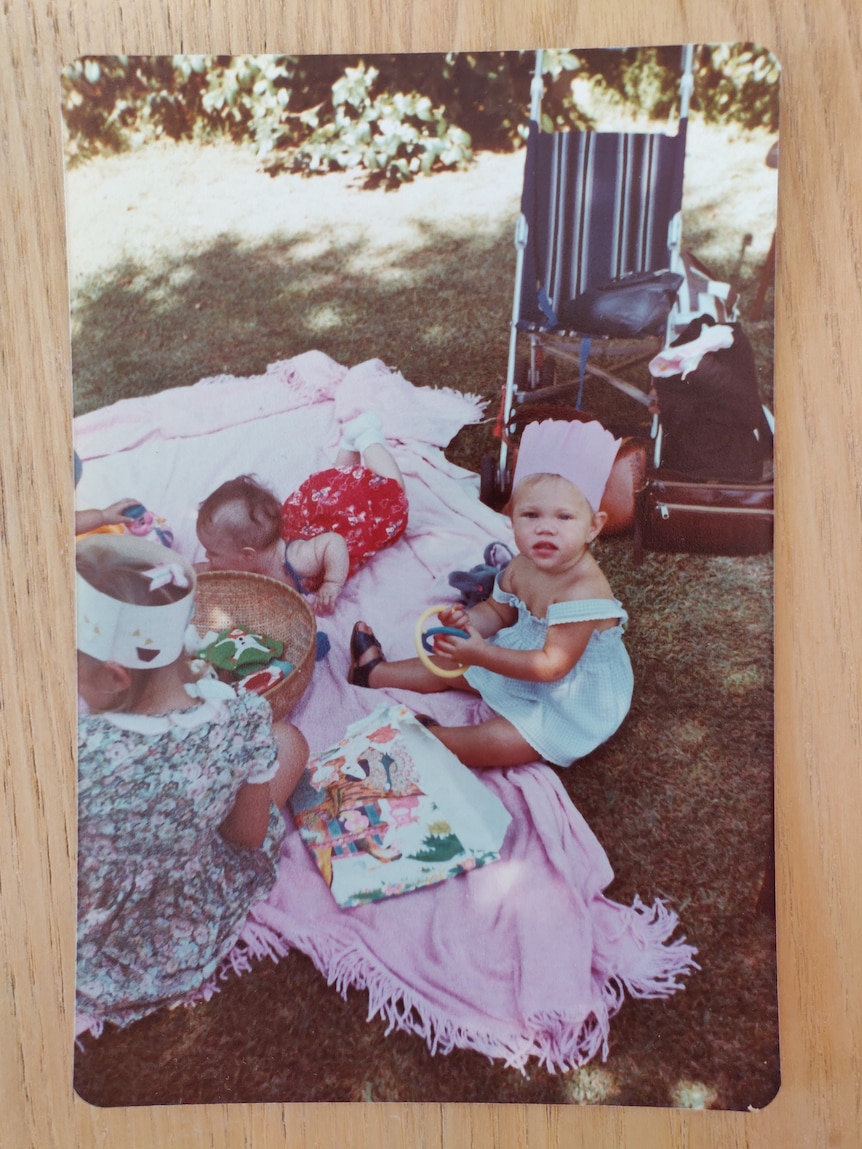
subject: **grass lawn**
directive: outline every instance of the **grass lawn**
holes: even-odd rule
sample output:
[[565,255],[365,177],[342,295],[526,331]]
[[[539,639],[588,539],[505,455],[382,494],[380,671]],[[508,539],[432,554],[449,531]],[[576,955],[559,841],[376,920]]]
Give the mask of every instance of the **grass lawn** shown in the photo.
[[[737,558],[652,555],[636,567],[628,537],[599,542],[596,553],[632,620],[627,641],[637,679],[633,710],[618,735],[561,778],[607,852],[617,877],[608,893],[618,900],[665,898],[677,911],[702,968],[668,1001],[628,1001],[612,1024],[609,1060],[558,1076],[532,1067],[525,1076],[466,1051],[432,1057],[420,1040],[366,1019],[366,995],[352,991],[344,1001],[298,952],[230,982],[207,1005],[155,1014],[127,1029],[86,1040],[76,1055],[76,1086],[86,1099],[101,1105],[250,1101],[456,1101],[762,1107],[779,1086],[774,919],[758,905],[768,868],[772,826],[772,556]],[[460,433],[449,449],[451,459],[472,469],[494,444],[489,431],[505,374],[514,262],[513,233],[523,158],[483,154],[469,171],[426,178],[395,193],[360,191],[347,175],[264,177],[248,153],[222,146],[154,145],[134,153],[100,159],[68,173],[73,358],[76,413],[219,374],[253,375],[271,363],[316,347],[347,366],[375,357],[399,368],[414,384],[464,389],[490,400],[488,421]],[[742,322],[754,345],[764,400],[773,396],[771,296],[761,322],[748,319],[774,226],[775,173],[764,166],[770,139],[759,133],[735,135],[692,125],[686,187],[686,244],[742,294]],[[605,417],[632,418],[629,399],[607,397],[591,382],[584,406]]]

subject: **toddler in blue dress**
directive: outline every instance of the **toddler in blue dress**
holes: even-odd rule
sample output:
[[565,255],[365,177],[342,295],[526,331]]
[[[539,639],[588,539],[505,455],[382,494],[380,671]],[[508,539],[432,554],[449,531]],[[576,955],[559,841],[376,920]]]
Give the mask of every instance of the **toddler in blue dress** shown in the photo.
[[463,688],[480,694],[497,715],[487,721],[463,728],[431,724],[432,732],[469,767],[517,766],[541,759],[565,767],[596,748],[616,731],[630,708],[634,678],[622,635],[628,619],[589,548],[607,518],[598,508],[620,442],[599,424],[548,420],[528,425],[523,432],[508,509],[518,553],[498,578],[491,597],[469,610],[457,604],[439,614],[442,625],[467,631],[467,638],[446,634],[435,638],[433,664],[444,670],[467,666],[464,678],[442,677],[420,659],[387,662],[372,631],[363,621],[356,624],[351,641],[350,683],[376,688],[395,687],[426,693]]

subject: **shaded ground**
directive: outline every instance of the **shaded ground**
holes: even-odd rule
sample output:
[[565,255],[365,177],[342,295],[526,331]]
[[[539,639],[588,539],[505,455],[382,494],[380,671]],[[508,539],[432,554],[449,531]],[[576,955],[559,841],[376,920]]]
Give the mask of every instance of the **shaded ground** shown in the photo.
[[[662,897],[677,909],[703,968],[676,997],[664,1002],[628,1002],[612,1025],[610,1059],[557,1077],[533,1068],[526,1077],[465,1051],[432,1058],[421,1041],[366,1020],[366,995],[352,992],[345,1003],[299,953],[230,983],[207,1005],[157,1015],[86,1045],[76,1058],[76,1085],[95,1104],[251,1101],[489,1101],[762,1107],[778,1088],[778,1062],[773,920],[756,910],[769,855],[772,803],[772,558],[729,559],[653,555],[635,567],[629,538],[602,540],[599,559],[633,619],[627,639],[638,683],[633,710],[617,737],[561,778],[604,846],[617,875],[609,894],[621,901]],[[512,234],[524,158],[484,154],[472,169],[417,181],[395,193],[360,191],[348,176],[270,178],[257,172],[251,155],[227,147],[160,146],[84,166],[68,173],[75,402],[77,411],[222,373],[253,375],[274,361],[317,347],[345,365],[380,357],[418,385],[448,385],[481,394],[496,404],[505,373],[514,261]],[[775,173],[764,165],[771,138],[759,133],[737,136],[692,125],[686,187],[686,243],[743,294],[743,322],[755,348],[764,398],[772,397],[771,296],[763,322],[747,318],[774,227]],[[449,454],[469,467],[493,444],[487,424],[458,435]],[[589,384],[585,406],[597,413],[608,400]]]
[[[392,193],[363,191],[355,178],[338,172],[319,179],[284,175],[274,179],[258,171],[251,153],[227,146],[157,145],[71,170],[67,175],[76,411],[221,373],[248,375],[263,371],[269,362],[318,347],[345,365],[380,357],[418,385],[448,385],[496,398],[505,375],[515,258],[513,235],[523,170],[523,155],[482,154],[471,168],[419,180]],[[752,298],[774,229],[776,172],[764,164],[771,137],[759,132],[740,134],[691,124],[685,195],[686,245]],[[765,392],[771,392],[771,326],[760,368]],[[758,347],[757,324],[748,332]]]

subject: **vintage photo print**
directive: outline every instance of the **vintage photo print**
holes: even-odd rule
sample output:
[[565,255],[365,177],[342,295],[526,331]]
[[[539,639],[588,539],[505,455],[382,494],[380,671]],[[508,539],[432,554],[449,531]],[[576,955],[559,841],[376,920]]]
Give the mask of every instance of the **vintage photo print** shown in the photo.
[[73,378],[78,698],[78,900],[75,1089],[95,1106],[242,1102],[454,1102],[633,1105],[746,1111],[766,1106],[779,1088],[773,850],[773,354],[779,62],[759,44],[690,45],[408,55],[81,57],[62,72]]

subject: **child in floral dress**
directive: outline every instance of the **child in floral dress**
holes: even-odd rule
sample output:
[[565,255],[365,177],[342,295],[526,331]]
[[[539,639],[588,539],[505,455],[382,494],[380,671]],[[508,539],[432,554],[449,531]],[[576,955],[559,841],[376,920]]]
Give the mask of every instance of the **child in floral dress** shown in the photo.
[[236,695],[224,683],[193,682],[182,647],[193,606],[195,572],[179,556],[150,541],[119,535],[95,535],[77,542],[79,692],[86,707],[78,722],[78,932],[76,1010],[88,1029],[107,1021],[125,1025],[161,1005],[183,1002],[210,978],[237,941],[250,908],[270,891],[285,829],[281,809],[302,774],[308,756],[304,737],[292,726],[274,723],[266,700],[255,694]]
[[346,581],[377,552],[397,541],[406,529],[408,510],[403,477],[383,438],[381,421],[374,412],[366,412],[346,425],[334,466],[312,475],[280,505],[274,493],[246,474],[223,484],[200,504],[196,530],[211,569],[248,571],[272,576],[293,586],[302,593],[314,593],[317,612],[331,612]]

